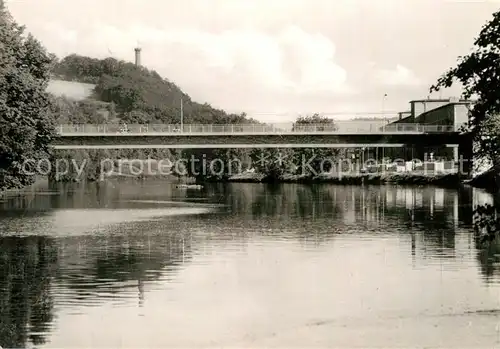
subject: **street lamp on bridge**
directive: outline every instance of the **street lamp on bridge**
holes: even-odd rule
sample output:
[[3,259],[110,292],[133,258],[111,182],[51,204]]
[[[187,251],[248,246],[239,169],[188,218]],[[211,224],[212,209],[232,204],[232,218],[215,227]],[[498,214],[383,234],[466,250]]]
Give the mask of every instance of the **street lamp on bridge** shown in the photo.
[[[389,122],[385,114],[385,100],[387,96],[387,92],[386,94],[385,92],[382,98],[382,112],[384,119],[388,125]],[[386,149],[382,148],[382,159],[386,158],[385,157],[385,150]],[[377,166],[378,164],[378,153],[377,155]]]
[[382,98],[382,113],[384,120],[388,121],[387,120],[387,118],[385,114],[385,102],[387,95],[388,97],[387,93],[385,93]]

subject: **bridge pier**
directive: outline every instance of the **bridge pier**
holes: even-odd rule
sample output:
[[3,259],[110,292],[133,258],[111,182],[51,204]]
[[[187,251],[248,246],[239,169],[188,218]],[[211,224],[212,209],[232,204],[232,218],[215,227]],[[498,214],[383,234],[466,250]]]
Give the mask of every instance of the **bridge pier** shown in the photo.
[[458,165],[459,159],[459,149],[458,145],[455,145],[451,146],[453,149],[453,159],[456,165],[457,163]]
[[458,148],[455,154],[458,153],[458,162],[459,170],[460,174],[467,178],[472,177],[473,165],[473,139],[470,134],[460,135]]

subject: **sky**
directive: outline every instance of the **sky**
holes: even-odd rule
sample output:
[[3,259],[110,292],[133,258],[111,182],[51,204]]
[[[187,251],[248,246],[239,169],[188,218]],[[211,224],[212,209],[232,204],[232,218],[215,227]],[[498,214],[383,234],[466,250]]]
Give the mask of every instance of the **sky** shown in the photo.
[[499,1],[388,0],[137,0],[6,0],[8,7],[15,19],[32,33],[52,52],[61,57],[74,53],[100,58],[111,57],[134,61],[134,48],[140,45],[143,65],[156,71],[178,85],[196,101],[208,103],[231,112],[244,112],[260,120],[288,121],[300,114],[319,113],[335,118],[343,118],[357,114],[364,116],[392,116],[394,112],[409,110],[409,100],[458,96],[461,89],[456,88],[430,95],[429,88],[441,74],[456,63],[457,57],[469,52],[480,29],[500,7]]

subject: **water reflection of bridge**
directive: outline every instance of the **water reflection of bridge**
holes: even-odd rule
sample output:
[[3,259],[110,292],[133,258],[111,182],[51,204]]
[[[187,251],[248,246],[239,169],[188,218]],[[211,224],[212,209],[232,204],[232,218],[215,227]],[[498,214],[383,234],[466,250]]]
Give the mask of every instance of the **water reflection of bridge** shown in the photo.
[[[70,306],[137,299],[139,307],[147,299],[146,295],[155,280],[171,280],[177,272],[196,255],[223,243],[239,244],[243,250],[251,238],[278,239],[281,232],[295,232],[297,240],[306,245],[318,246],[344,233],[386,236],[399,239],[414,259],[441,260],[455,257],[456,248],[476,254],[483,274],[491,280],[499,279],[499,274],[490,258],[497,251],[476,249],[468,229],[472,223],[473,191],[468,189],[454,190],[423,187],[365,187],[321,185],[310,186],[298,185],[233,184],[208,186],[205,191],[189,193],[176,191],[166,184],[134,183],[130,186],[91,185],[75,190],[64,190],[52,195],[41,195],[18,197],[0,205],[0,231],[14,235],[24,231],[30,236],[7,236],[0,239],[0,344],[9,347],[24,347],[29,340],[37,345],[44,343],[44,336],[53,321],[54,304]],[[195,203],[204,198],[209,202],[226,204],[231,208],[230,212],[210,215],[194,215],[184,220],[177,217],[165,217],[161,219],[102,226],[98,236],[63,229],[49,233],[48,226],[56,224],[61,228],[61,218],[67,210],[92,207],[114,209],[137,208],[130,200],[138,197],[142,199],[171,201],[190,199]],[[88,211],[87,216],[91,219],[94,211]],[[28,332],[37,333],[29,338]]]
[[408,212],[426,212],[426,217],[428,221],[438,214],[444,213],[448,222],[452,223],[454,227],[465,224],[471,224],[473,201],[472,190],[464,188],[457,190],[444,189],[431,187],[369,186],[365,187],[355,186],[344,186],[322,185],[310,186],[290,184],[285,186],[268,186],[264,184],[246,185],[234,184],[230,186],[215,188],[208,194],[225,198],[230,207],[235,207],[244,215],[257,218],[268,216],[278,218],[290,215],[305,218],[332,218],[341,214],[346,222],[364,221],[368,223],[379,223],[386,217],[397,215],[398,219],[415,220],[423,216],[407,215]]
[[[456,190],[426,187],[376,186],[371,187],[322,185],[310,186],[299,185],[271,186],[263,184],[248,185],[232,184],[234,185],[216,187],[208,195],[220,195],[218,200],[223,200],[245,217],[246,227],[251,227],[256,231],[267,231],[269,227],[296,232],[297,238],[305,243],[318,245],[324,243],[347,231],[351,234],[384,236],[397,234],[402,243],[408,246],[414,259],[419,255],[429,260],[438,260],[454,258],[456,249],[467,250],[472,258],[478,258],[484,271],[485,261],[480,259],[472,235],[472,212],[477,196],[471,188],[463,188]],[[231,216],[226,219],[235,227],[241,225],[240,218]],[[316,225],[324,228],[316,230]]]

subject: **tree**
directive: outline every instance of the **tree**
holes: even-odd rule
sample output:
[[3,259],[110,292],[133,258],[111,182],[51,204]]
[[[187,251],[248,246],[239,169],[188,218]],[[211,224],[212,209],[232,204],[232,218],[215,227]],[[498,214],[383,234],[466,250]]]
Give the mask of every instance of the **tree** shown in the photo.
[[[500,105],[500,55],[500,11],[496,11],[489,22],[484,25],[475,41],[471,53],[458,58],[457,66],[446,71],[430,89],[431,92],[452,86],[455,82],[459,82],[464,88],[463,96],[466,100],[474,97],[478,99],[470,109],[468,126],[466,130],[471,133],[476,144],[475,155],[489,159],[496,166],[500,165],[500,129],[499,125]],[[500,224],[497,218],[497,208],[488,206],[480,206],[475,209],[476,221],[476,230],[480,233],[482,242],[491,241],[500,229]]]
[[171,123],[178,124],[180,120],[180,111],[181,99],[183,102],[184,122],[195,124],[231,124],[252,123],[257,122],[249,118],[244,114],[229,114],[206,103],[202,104],[195,102],[176,85],[160,76],[157,72],[136,66],[132,63],[109,58],[101,60],[72,54],[64,58],[54,66],[53,74],[63,80],[74,80],[84,83],[91,83],[96,84],[94,92],[97,99],[106,102],[113,102],[117,115],[123,120],[130,123]]
[[333,119],[323,116],[317,113],[309,116],[299,116],[293,125],[292,130],[295,131],[299,131],[302,129],[306,129],[311,127],[315,127],[319,131],[327,131],[329,130],[334,131],[338,128]]
[[24,36],[24,27],[17,24],[4,6],[0,2],[0,45],[1,49],[0,62],[0,127],[1,131],[0,136],[0,189],[19,187],[30,184],[34,178],[22,170],[22,165],[26,159],[39,159],[48,153],[50,143],[55,131],[55,125],[50,113],[50,98],[46,91],[54,58],[45,49],[31,34]]
[[[294,150],[294,161],[300,174],[308,176],[315,176],[325,172],[331,171],[335,160],[337,160],[340,153],[338,149],[318,148],[302,148]],[[316,114],[310,115],[312,116],[299,117],[293,125],[293,131],[307,130],[307,128],[313,127],[319,131],[333,131],[337,130],[337,126],[334,121],[335,120]]]
[[485,160],[489,160],[493,166],[497,167],[500,166],[500,115],[493,115],[483,121],[480,129],[478,132],[477,137],[479,146],[477,147],[480,152],[480,154]]
[[478,98],[470,109],[468,126],[467,131],[472,133],[473,138],[478,143],[477,155],[489,157],[495,163],[499,163],[496,154],[491,152],[491,147],[483,142],[487,139],[486,143],[491,144],[491,136],[498,137],[498,134],[486,135],[492,131],[490,119],[496,115],[500,114],[500,72],[500,11],[493,13],[493,19],[484,25],[474,42],[472,52],[466,55],[458,57],[457,66],[446,71],[430,89],[431,93],[440,89],[450,87],[457,82],[463,86],[463,99]]
[[283,149],[273,148],[268,149],[253,149],[249,154],[252,164],[256,171],[265,175],[265,181],[277,181],[281,179],[285,173],[292,171],[292,158],[294,153],[292,149],[287,148]]

